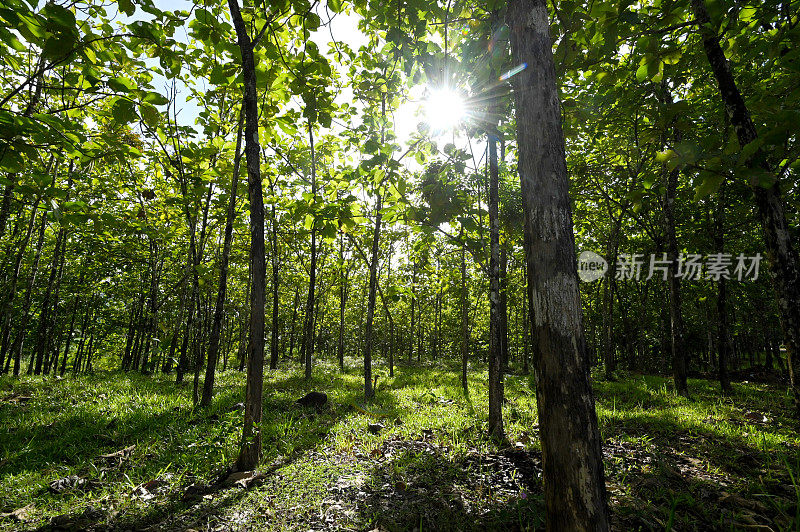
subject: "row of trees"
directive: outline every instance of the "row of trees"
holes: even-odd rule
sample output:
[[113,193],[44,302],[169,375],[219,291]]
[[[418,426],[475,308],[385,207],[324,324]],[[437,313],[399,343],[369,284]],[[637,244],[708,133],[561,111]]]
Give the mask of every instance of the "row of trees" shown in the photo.
[[[589,364],[600,364],[610,379],[617,367],[672,370],[678,393],[688,394],[688,372],[714,369],[727,392],[730,365],[761,360],[788,373],[797,396],[798,279],[795,247],[798,100],[797,1],[723,5],[693,0],[650,2],[483,2],[273,3],[206,2],[187,11],[162,11],[150,0],[121,1],[111,9],[91,0],[32,6],[22,0],[9,0],[0,11],[3,72],[0,79],[0,252],[3,260],[0,311],[0,371],[49,375],[119,366],[128,371],[175,373],[178,382],[192,377],[195,402],[210,405],[218,369],[247,369],[247,398],[239,469],[255,468],[261,452],[259,429],[263,370],[298,362],[310,378],[321,356],[344,367],[355,357],[363,359],[365,399],[374,395],[374,364],[393,374],[397,365],[443,360],[459,361],[465,386],[470,364],[489,365],[489,432],[502,441],[503,373],[535,369],[550,527],[604,529],[606,525],[600,443],[589,380]],[[423,124],[409,140],[396,138],[397,110],[416,84],[468,94],[460,146]],[[668,257],[669,279],[617,279],[616,263],[600,282],[578,284],[576,249],[592,249],[608,258],[633,253]],[[681,253],[768,255],[758,280],[678,279]],[[318,34],[336,17],[355,16],[368,42],[357,50],[332,32],[328,49],[320,50]]]

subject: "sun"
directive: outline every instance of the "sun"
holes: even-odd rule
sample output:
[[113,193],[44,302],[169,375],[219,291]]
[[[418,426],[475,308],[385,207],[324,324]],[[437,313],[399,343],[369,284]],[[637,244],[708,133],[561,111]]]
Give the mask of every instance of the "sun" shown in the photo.
[[435,132],[443,132],[452,130],[456,128],[463,122],[466,117],[466,104],[463,95],[456,90],[449,88],[438,88],[434,89],[430,89],[424,104],[425,123]]

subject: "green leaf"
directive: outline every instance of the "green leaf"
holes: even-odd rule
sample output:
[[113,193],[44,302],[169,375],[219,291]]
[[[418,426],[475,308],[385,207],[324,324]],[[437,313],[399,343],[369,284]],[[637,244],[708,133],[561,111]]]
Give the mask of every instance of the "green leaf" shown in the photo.
[[166,97],[156,92],[147,92],[145,96],[142,99],[143,102],[153,105],[165,105],[170,102]]
[[118,0],[119,10],[129,16],[133,15],[135,11],[135,7],[132,0]]
[[636,75],[637,81],[641,82],[647,79],[648,77],[648,66],[646,62],[643,62],[639,67],[636,72]]
[[161,115],[156,108],[149,104],[140,104],[140,113],[142,118],[148,126],[153,127],[157,127],[161,119]]
[[112,116],[117,123],[124,125],[136,119],[136,115],[133,102],[123,98],[118,98],[112,106]]
[[335,13],[337,13],[341,12],[342,8],[342,4],[341,0],[329,0],[328,2],[328,6],[331,11]]

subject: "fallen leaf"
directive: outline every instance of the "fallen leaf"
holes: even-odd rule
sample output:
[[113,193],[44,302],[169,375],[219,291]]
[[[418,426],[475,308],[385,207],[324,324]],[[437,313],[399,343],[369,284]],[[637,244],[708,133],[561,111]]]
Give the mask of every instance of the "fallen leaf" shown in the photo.
[[10,519],[14,521],[21,522],[26,522],[29,518],[34,506],[32,503],[8,513],[0,513],[0,518],[5,519]]

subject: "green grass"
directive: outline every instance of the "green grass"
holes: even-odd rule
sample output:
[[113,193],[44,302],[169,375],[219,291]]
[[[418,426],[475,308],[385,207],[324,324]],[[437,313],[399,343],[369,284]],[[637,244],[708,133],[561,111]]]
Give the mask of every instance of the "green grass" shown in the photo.
[[[530,376],[507,375],[506,429],[514,450],[500,450],[486,436],[486,371],[472,371],[469,398],[461,392],[458,372],[438,368],[400,367],[393,378],[381,377],[375,399],[365,406],[361,399],[362,379],[356,368],[346,373],[321,365],[310,383],[300,378],[298,370],[266,372],[263,429],[265,481],[254,489],[220,489],[185,500],[188,485],[208,486],[236,456],[242,413],[234,406],[243,399],[243,375],[233,371],[219,375],[213,407],[204,411],[191,408],[191,384],[179,388],[168,378],[111,372],[62,380],[0,377],[0,513],[30,505],[28,522],[0,519],[1,529],[35,529],[56,517],[73,528],[137,529],[155,525],[167,529],[205,528],[293,530],[314,528],[407,530],[536,529],[544,523],[535,394]],[[800,444],[785,388],[756,384],[734,384],[734,395],[721,399],[713,382],[691,380],[691,399],[674,396],[667,378],[625,374],[618,382],[595,382],[613,523],[616,529],[728,530],[763,524],[777,530],[800,530],[797,482]],[[319,412],[294,406],[293,401],[309,390],[327,391],[330,403]],[[74,474],[94,481],[89,488],[50,493],[48,483]],[[122,462],[98,458],[135,444],[132,455]],[[371,422],[385,426],[377,435],[367,430]]]

